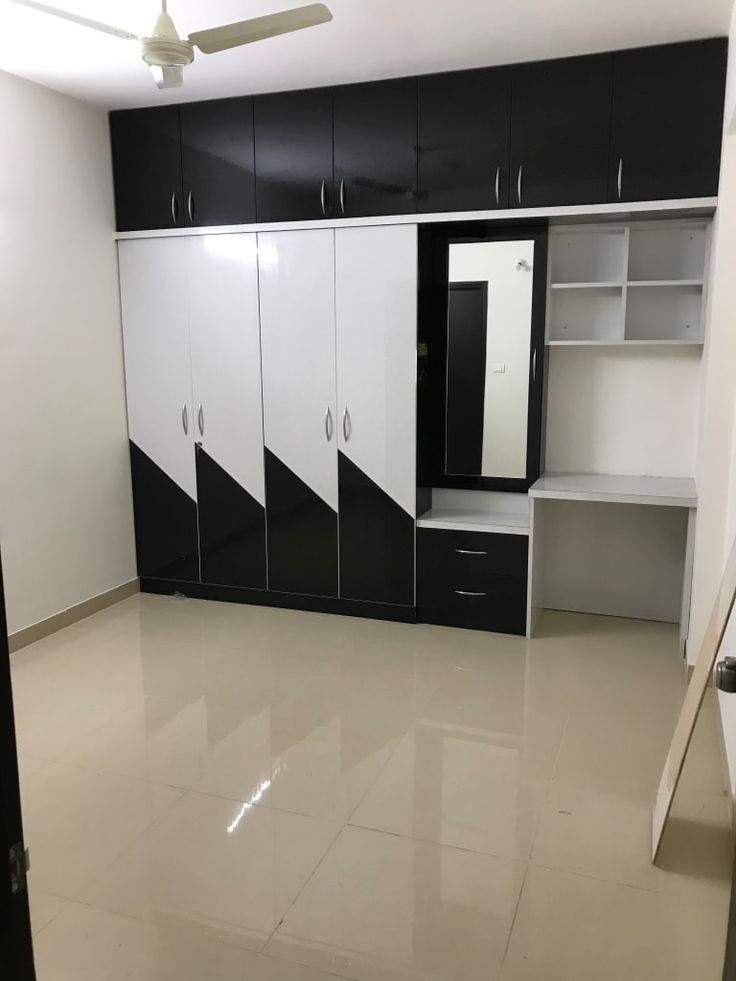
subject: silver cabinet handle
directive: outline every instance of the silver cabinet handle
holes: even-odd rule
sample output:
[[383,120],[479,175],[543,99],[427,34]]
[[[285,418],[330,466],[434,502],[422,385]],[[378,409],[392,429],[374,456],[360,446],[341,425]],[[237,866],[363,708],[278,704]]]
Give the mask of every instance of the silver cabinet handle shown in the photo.
[[188,436],[188,430],[189,426],[188,421],[188,414],[187,407],[186,403],[183,403],[181,417],[184,434]]
[[171,213],[174,224],[178,224],[178,203],[175,190],[171,197]]
[[324,178],[321,183],[320,200],[321,204],[321,208],[323,215],[326,215],[326,196],[325,198],[326,190],[326,183]]
[[325,418],[325,434],[328,443],[332,440],[334,430],[331,409],[328,407],[326,411]]
[[343,434],[345,442],[348,442],[351,436],[352,432],[352,426],[350,417],[349,412],[346,405],[343,416]]
[[459,548],[454,550],[458,554],[469,555],[473,555],[484,556],[488,554],[486,551],[479,550],[475,550],[463,549]]
[[495,194],[496,204],[499,205],[500,203],[500,166],[497,166],[496,170],[495,179]]
[[343,215],[345,215],[345,184],[344,179],[341,179],[339,197],[341,210]]
[[485,592],[481,592],[461,590],[453,590],[458,595],[470,597],[482,597],[488,594]]
[[537,356],[537,349],[535,348],[533,352],[532,363],[532,381],[536,381]]
[[517,178],[517,193],[518,203],[521,204],[522,198],[522,187],[523,165],[520,165],[518,169]]
[[620,156],[619,160],[617,178],[617,184],[618,198],[621,199],[622,191],[622,184],[623,162],[623,158]]
[[204,422],[203,407],[201,402],[198,409],[198,425],[200,436],[204,437]]
[[194,204],[193,193],[190,191],[188,194],[187,202],[187,206],[188,214],[190,222],[194,223],[195,208]]

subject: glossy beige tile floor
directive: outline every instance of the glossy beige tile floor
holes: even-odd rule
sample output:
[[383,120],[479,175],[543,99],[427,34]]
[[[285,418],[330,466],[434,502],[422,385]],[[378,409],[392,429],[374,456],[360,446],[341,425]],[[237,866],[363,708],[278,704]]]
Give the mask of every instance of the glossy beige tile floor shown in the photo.
[[548,612],[534,641],[423,625],[415,626],[139,595],[17,653],[12,659],[27,839],[32,853],[30,884],[39,981],[400,981],[718,981],[728,905],[731,846],[713,699],[706,705],[658,869],[648,861],[650,805],[685,685],[674,626]]

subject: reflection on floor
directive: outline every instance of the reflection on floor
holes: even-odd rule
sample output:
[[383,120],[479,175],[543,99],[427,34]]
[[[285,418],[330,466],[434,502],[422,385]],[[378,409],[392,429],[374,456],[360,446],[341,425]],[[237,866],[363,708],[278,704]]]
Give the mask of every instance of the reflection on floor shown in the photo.
[[732,859],[713,703],[703,715],[659,869],[648,862],[650,804],[684,687],[675,626],[548,612],[535,641],[479,633],[139,595],[14,655],[13,669],[27,839],[32,851],[31,894],[39,981],[303,981],[431,979],[439,981],[716,981],[720,976]]

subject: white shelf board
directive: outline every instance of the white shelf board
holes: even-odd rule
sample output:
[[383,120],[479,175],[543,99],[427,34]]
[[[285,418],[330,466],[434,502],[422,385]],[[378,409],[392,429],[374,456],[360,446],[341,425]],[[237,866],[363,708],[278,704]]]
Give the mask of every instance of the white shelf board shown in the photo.
[[422,528],[518,535],[529,536],[529,514],[514,513],[506,511],[462,510],[443,508],[432,508],[417,519],[417,526]]
[[546,473],[534,483],[528,492],[531,498],[641,504],[693,508],[697,506],[696,482],[691,478],[677,478],[579,473],[556,474]]
[[664,339],[625,339],[621,340],[547,340],[547,346],[559,346],[564,347],[577,346],[622,347],[641,346],[702,347],[704,342],[700,340]]
[[703,287],[703,279],[680,279],[678,280],[629,280],[627,284],[630,288],[649,287]]
[[615,288],[622,289],[624,284],[620,281],[603,281],[601,282],[587,282],[551,283],[549,287],[553,290],[576,289],[610,289]]

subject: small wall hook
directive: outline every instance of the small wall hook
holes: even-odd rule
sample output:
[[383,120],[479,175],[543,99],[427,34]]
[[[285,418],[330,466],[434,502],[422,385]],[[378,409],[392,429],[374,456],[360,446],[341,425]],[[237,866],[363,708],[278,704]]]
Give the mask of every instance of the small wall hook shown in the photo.
[[522,270],[527,270],[531,269],[530,264],[524,259],[519,259],[516,264],[516,270],[518,271]]

